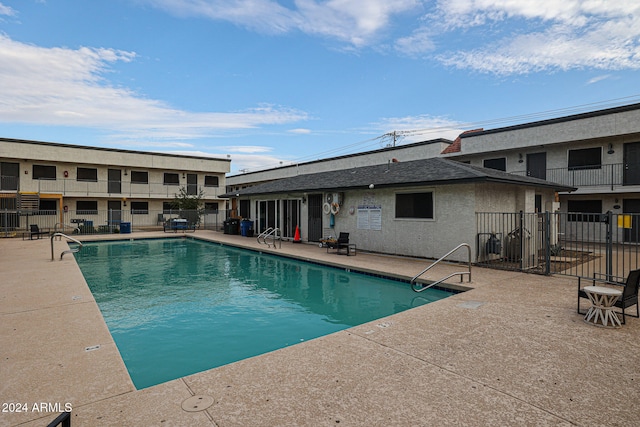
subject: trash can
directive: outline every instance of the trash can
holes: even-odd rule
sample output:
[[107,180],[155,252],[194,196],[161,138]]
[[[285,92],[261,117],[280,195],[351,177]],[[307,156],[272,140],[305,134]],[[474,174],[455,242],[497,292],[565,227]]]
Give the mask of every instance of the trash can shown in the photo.
[[253,235],[253,221],[248,219],[245,219],[240,222],[240,227],[241,235],[247,237],[252,237]]
[[240,220],[236,218],[232,218],[228,220],[229,222],[229,234],[234,235],[238,235],[239,231]]
[[121,222],[120,227],[120,233],[123,234],[130,234],[131,232],[131,223],[129,222]]

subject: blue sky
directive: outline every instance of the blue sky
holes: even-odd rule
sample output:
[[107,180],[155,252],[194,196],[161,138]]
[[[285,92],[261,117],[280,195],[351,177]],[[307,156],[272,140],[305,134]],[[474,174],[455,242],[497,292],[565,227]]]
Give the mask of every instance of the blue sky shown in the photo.
[[461,131],[478,127],[491,128],[632,103],[640,101],[640,2],[633,0],[90,0],[0,0],[0,136],[83,145],[223,157],[231,156],[233,173],[374,149],[392,143],[387,134],[396,130],[399,144],[442,137],[454,139]]

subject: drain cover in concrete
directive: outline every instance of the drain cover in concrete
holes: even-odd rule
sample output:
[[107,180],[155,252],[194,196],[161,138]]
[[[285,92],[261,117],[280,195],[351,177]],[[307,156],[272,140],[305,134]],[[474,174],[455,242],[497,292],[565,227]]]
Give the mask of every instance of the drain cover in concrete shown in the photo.
[[484,302],[474,301],[465,301],[465,302],[458,304],[458,307],[470,309],[476,309],[485,304]]
[[196,395],[189,398],[182,402],[182,409],[188,412],[196,412],[205,410],[213,404],[214,400],[212,397],[204,395]]

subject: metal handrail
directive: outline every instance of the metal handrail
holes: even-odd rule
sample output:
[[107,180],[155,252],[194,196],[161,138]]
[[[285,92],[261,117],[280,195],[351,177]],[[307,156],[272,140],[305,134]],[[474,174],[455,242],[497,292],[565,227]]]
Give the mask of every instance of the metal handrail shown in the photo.
[[49,427],[59,427],[57,426],[66,427],[71,427],[71,413],[69,412],[62,412],[58,417],[46,426]]
[[66,250],[61,253],[60,259],[61,261],[65,253],[75,253],[79,251],[83,246],[82,242],[79,241],[63,233],[59,233],[54,233],[51,237],[51,258],[52,262],[55,258],[54,257],[54,238],[57,237],[65,237],[65,238],[74,242],[78,244],[79,246],[78,248]]
[[[268,227],[267,229],[260,233],[257,237],[257,242],[267,244],[266,241],[266,235],[270,233],[274,228],[272,227]],[[261,237],[263,240],[263,242],[260,241]]]
[[276,248],[276,240],[280,241],[279,242],[279,248],[281,248],[281,244],[282,240],[281,236],[279,233],[281,229],[277,228],[269,227],[258,236],[258,243],[260,243],[260,236],[263,240],[262,243],[266,244],[270,249],[271,244],[267,242],[267,237],[272,237],[273,241],[273,248]]
[[[449,278],[459,274],[461,283],[464,275],[468,275],[468,281],[471,282],[471,249],[470,245],[466,243],[462,243],[441,257],[436,261],[430,265],[421,272],[412,278],[410,284],[413,291],[417,292],[421,292],[429,288],[439,284],[443,282]],[[466,247],[468,251],[468,271],[458,272],[452,273],[441,279],[437,281],[427,285],[421,284],[416,284],[417,278],[421,276],[437,264],[456,251],[462,247]]]

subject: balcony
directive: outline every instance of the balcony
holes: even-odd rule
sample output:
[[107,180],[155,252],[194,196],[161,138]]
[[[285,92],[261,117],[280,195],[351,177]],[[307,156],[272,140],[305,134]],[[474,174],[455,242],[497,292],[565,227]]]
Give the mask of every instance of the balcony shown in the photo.
[[2,189],[10,191],[35,192],[42,194],[61,194],[65,197],[122,197],[147,199],[151,198],[164,199],[173,199],[181,187],[187,187],[189,193],[195,195],[202,191],[204,199],[215,199],[223,192],[224,188],[218,187],[187,185],[167,185],[161,182],[139,183],[133,183],[129,181],[78,181],[74,179],[60,179],[54,180],[42,179],[38,180],[28,179],[19,180],[14,177],[2,177]]
[[[630,186],[636,186],[640,185],[640,180],[636,171],[630,171],[627,164],[620,163],[618,164],[608,164],[597,167],[571,168],[554,168],[546,170],[546,181],[574,187],[581,189],[587,188],[613,191],[621,187]],[[528,172],[522,171],[517,172],[510,172],[515,175],[526,176]]]

